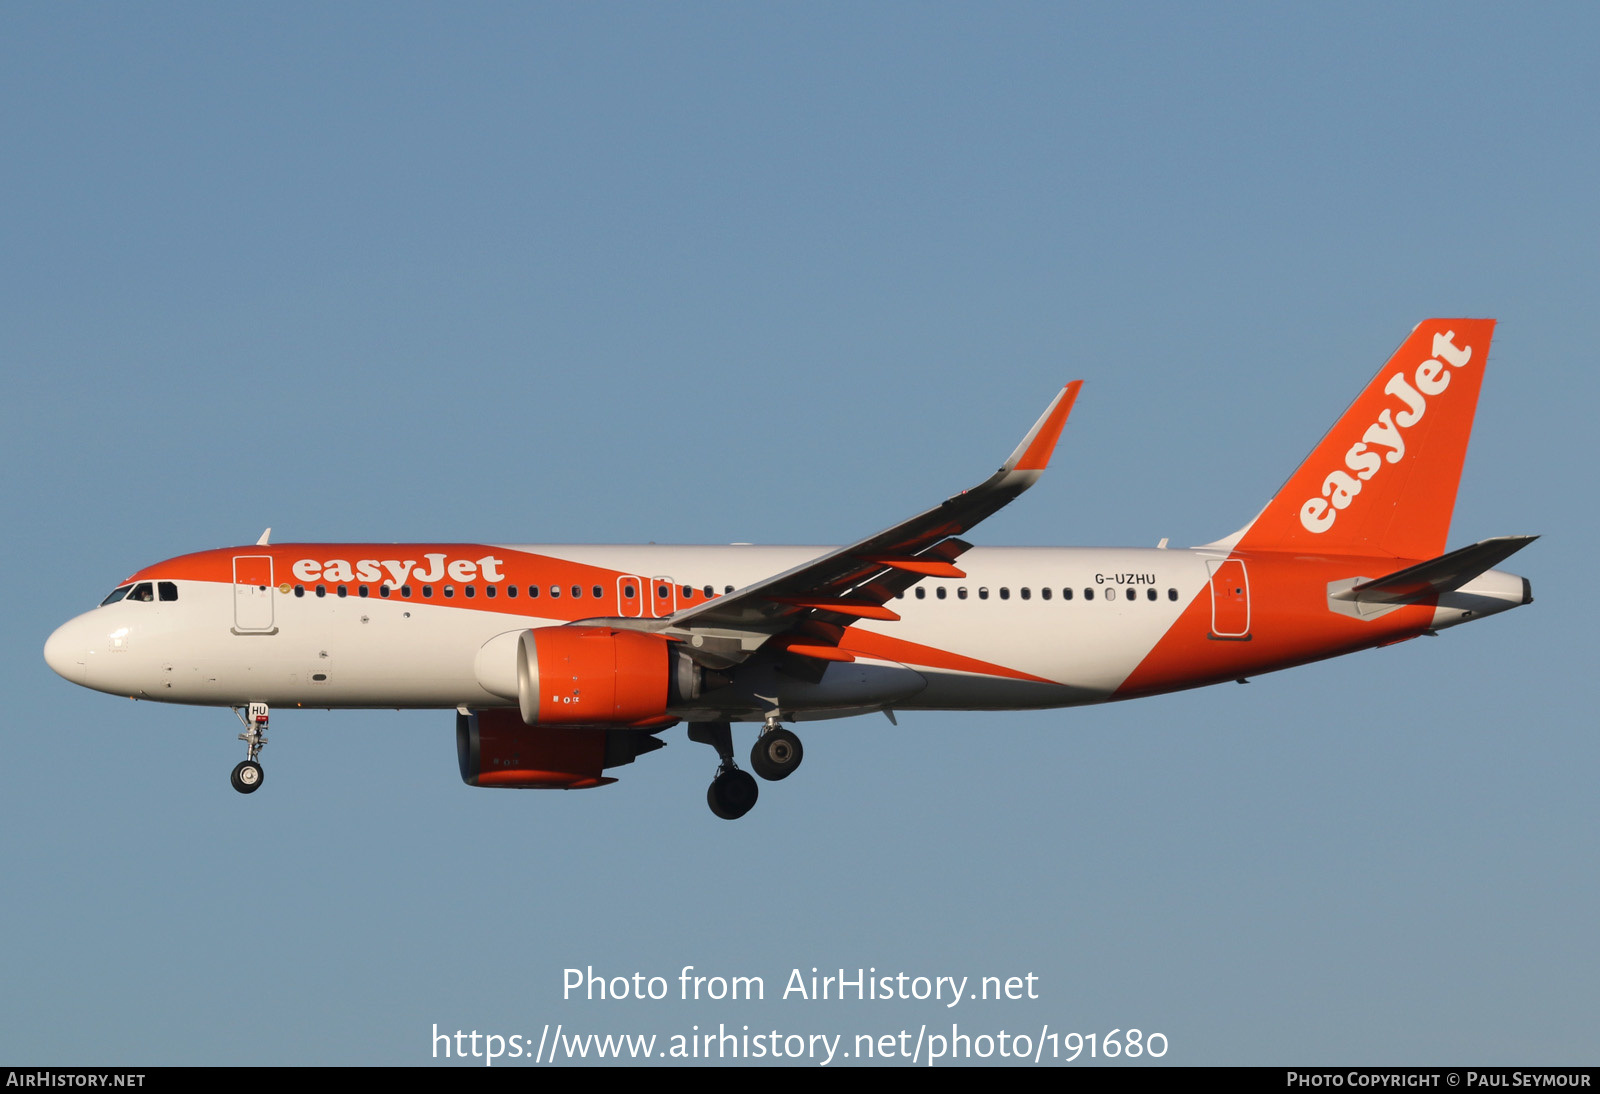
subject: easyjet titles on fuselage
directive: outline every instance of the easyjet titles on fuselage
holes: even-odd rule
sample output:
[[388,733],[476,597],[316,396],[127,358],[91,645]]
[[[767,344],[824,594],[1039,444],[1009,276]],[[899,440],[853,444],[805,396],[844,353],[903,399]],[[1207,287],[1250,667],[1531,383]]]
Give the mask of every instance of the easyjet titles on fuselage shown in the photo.
[[424,553],[428,566],[419,570],[416,559],[392,560],[362,559],[353,562],[338,558],[322,561],[303,559],[296,561],[291,568],[295,577],[302,581],[348,582],[353,581],[376,582],[384,580],[386,576],[394,586],[404,585],[409,579],[420,582],[437,582],[446,579],[464,583],[480,580],[492,583],[506,580],[497,568],[504,563],[500,558],[490,555],[474,560],[450,559],[445,552]]

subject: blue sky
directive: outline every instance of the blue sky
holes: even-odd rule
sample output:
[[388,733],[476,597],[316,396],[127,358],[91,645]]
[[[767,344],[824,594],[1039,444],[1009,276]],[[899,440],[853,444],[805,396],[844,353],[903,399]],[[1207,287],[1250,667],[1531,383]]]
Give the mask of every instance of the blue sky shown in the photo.
[[[963,1030],[1162,1031],[1178,1063],[1593,1063],[1600,978],[1590,569],[1598,169],[1593,8],[955,5],[277,5],[263,9],[12,5],[0,13],[0,400],[11,728],[0,745],[0,1060],[34,1063],[423,1063],[440,1029],[678,1033],[720,1024],[854,1035],[960,1021]],[[1499,319],[1451,540],[1543,533],[1510,567],[1533,580],[1535,605],[1446,635],[1235,685],[1096,709],[844,720],[807,729],[806,767],[733,825],[704,809],[712,752],[682,737],[592,793],[495,793],[461,785],[448,713],[306,713],[276,718],[263,793],[242,800],[225,778],[241,752],[230,713],[132,703],[70,687],[42,663],[43,639],[138,565],[253,539],[535,542],[846,542],[985,476],[1066,379],[1087,382],[1050,474],[973,538],[988,544],[1189,544],[1222,536],[1248,520],[1416,322],[1438,314]],[[821,1004],[773,999],[793,967],[1038,978],[1040,999],[947,1010],[921,1003]],[[769,999],[741,1005],[562,1001],[563,968],[764,976]]]

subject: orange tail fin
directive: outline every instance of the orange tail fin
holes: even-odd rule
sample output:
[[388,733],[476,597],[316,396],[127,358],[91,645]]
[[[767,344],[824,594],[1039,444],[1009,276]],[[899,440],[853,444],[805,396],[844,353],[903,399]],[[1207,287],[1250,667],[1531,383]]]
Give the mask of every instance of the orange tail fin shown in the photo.
[[1260,514],[1237,538],[1238,549],[1271,549],[1394,556],[1409,559],[1428,559],[1443,554],[1494,326],[1493,319],[1429,319],[1417,327]]

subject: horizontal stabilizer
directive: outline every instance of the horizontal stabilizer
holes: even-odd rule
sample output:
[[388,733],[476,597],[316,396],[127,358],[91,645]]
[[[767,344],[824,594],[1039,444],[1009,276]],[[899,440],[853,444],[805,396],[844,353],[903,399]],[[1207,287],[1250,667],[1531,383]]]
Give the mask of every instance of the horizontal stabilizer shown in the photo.
[[1491,538],[1378,578],[1360,580],[1343,589],[1330,592],[1330,598],[1359,605],[1388,606],[1420,602],[1459,589],[1539,537],[1531,535]]

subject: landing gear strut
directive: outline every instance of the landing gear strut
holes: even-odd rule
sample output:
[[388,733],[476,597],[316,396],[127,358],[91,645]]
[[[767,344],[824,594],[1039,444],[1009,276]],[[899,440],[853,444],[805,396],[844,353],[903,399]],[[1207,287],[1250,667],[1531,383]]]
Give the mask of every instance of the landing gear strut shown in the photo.
[[777,781],[785,778],[797,769],[803,758],[803,748],[797,735],[781,726],[775,712],[768,717],[761,733],[753,746],[750,758],[751,765],[756,774],[769,781]]
[[758,784],[752,776],[738,767],[733,756],[730,726],[728,722],[690,723],[688,730],[690,740],[709,745],[717,750],[720,762],[717,773],[707,790],[707,802],[712,812],[721,819],[737,819],[743,816],[754,806],[759,794]]
[[233,711],[247,730],[237,738],[247,743],[247,759],[241,762],[232,770],[231,783],[235,790],[243,794],[252,793],[260,787],[264,779],[264,771],[258,760],[259,753],[268,741],[265,735],[269,720],[269,709],[266,703],[250,703],[247,714],[235,707]]

